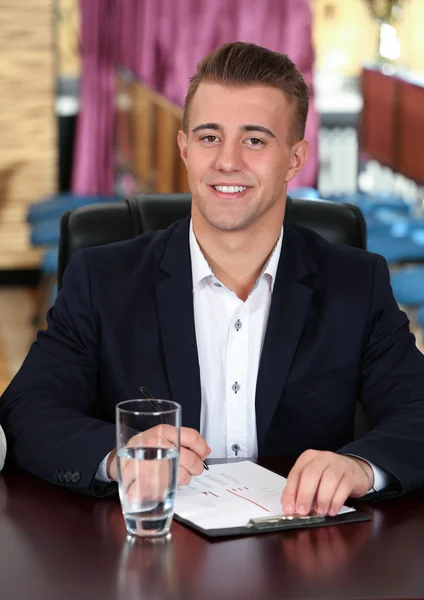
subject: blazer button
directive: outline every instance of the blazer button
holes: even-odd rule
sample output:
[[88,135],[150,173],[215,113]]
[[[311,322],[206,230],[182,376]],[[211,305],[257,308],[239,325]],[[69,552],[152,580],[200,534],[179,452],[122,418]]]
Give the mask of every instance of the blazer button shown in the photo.
[[62,469],[59,473],[59,480],[60,482],[64,482],[65,478],[65,474],[63,470]]
[[75,471],[72,475],[71,477],[71,481],[74,483],[77,483],[80,479],[80,473],[79,471]]
[[66,483],[70,483],[72,479],[72,472],[69,470],[68,470],[65,475],[65,479]]
[[55,481],[58,481],[59,479],[59,474],[57,470],[55,470],[53,477]]

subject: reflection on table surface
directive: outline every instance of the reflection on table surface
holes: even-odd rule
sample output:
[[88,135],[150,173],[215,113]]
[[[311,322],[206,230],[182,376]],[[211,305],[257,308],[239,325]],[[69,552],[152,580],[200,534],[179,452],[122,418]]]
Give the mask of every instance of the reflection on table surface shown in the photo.
[[359,508],[372,514],[372,521],[311,529],[264,534],[249,537],[213,540],[202,536],[176,522],[172,525],[170,537],[156,540],[144,540],[127,537],[118,497],[97,500],[60,489],[24,474],[7,474],[0,478],[0,578],[2,589],[9,590],[8,600],[31,594],[32,599],[102,598],[115,600],[137,598],[199,600],[217,598],[221,600],[291,598],[424,597],[424,570],[421,565],[424,534],[424,492],[419,492],[410,496]]

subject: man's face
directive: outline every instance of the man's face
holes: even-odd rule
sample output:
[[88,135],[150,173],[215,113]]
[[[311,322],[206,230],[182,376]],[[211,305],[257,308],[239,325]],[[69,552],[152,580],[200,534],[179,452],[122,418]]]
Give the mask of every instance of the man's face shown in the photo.
[[292,112],[283,93],[278,89],[261,85],[254,85],[243,88],[229,87],[214,83],[202,82],[196,91],[190,108],[188,134],[179,131],[178,139],[181,155],[187,166],[189,183],[193,198],[192,214],[194,219],[204,220],[215,228],[224,231],[234,231],[246,229],[255,224],[266,228],[268,224],[278,218],[281,224],[284,214],[287,183],[294,178],[306,161],[308,153],[308,143],[303,141],[290,145],[290,131]]

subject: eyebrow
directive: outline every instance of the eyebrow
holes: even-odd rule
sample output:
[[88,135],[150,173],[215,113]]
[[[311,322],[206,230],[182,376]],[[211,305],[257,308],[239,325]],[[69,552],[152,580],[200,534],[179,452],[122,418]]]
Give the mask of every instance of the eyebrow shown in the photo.
[[[260,125],[252,124],[247,124],[240,127],[240,131],[245,132],[260,132],[265,134],[273,138],[277,137],[272,131],[265,127]],[[216,130],[220,131],[224,128],[217,123],[203,123],[196,126],[192,131],[194,134],[198,131],[207,129],[212,130]]]

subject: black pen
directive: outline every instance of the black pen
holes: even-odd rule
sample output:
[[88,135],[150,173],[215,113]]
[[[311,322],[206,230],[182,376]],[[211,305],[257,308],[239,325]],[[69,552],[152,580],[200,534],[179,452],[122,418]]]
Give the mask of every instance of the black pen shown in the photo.
[[[162,408],[161,408],[159,403],[155,401],[155,400],[152,395],[145,386],[140,386],[140,390],[145,399],[149,400],[151,405],[155,410],[157,412],[162,412]],[[205,470],[209,470],[209,468],[207,464],[203,461],[202,462]]]

